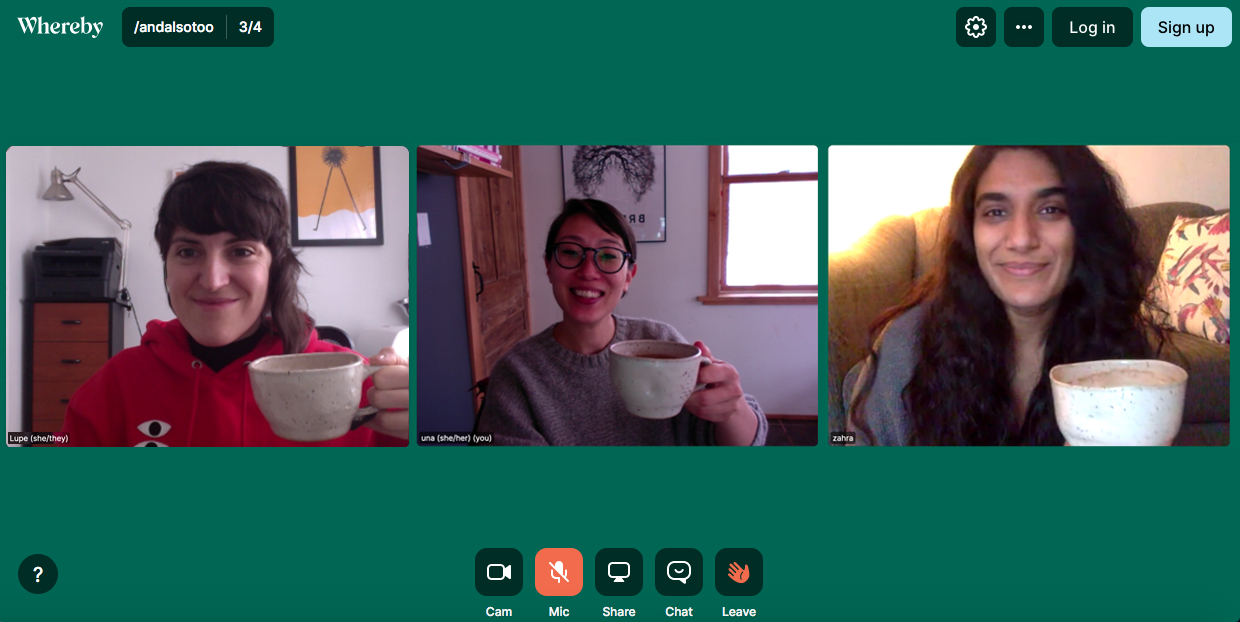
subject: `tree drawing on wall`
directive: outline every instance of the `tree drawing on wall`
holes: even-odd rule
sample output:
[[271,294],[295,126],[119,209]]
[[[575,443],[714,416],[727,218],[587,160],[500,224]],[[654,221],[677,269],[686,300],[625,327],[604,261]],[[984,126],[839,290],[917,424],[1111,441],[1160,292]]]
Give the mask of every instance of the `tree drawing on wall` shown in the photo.
[[592,198],[598,191],[607,173],[612,170],[618,171],[638,202],[651,188],[655,182],[655,157],[651,146],[579,146],[573,161],[573,173],[575,186],[585,197]]
[[322,153],[322,159],[325,165],[330,169],[325,186],[324,192],[314,230],[317,231],[320,223],[332,175],[335,171],[339,170],[355,212],[361,221],[363,230],[367,229],[365,222],[361,215],[353,195],[342,165],[348,160],[347,150],[343,147],[324,147]]

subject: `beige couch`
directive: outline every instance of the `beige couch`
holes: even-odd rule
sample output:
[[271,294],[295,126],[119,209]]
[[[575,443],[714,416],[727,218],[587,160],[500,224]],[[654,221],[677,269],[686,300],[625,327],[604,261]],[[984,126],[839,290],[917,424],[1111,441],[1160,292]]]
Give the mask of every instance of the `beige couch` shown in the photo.
[[[828,302],[829,328],[829,414],[831,430],[841,429],[843,408],[842,387],[845,374],[862,359],[867,343],[869,325],[881,311],[897,303],[935,258],[934,249],[943,208],[936,208],[883,220],[850,250],[829,257]],[[1177,363],[1189,371],[1184,421],[1176,445],[1227,445],[1229,441],[1229,344],[1218,344],[1196,336],[1170,331],[1170,345],[1161,358]],[[1164,248],[1167,236],[1177,215],[1197,217],[1216,213],[1210,207],[1192,203],[1160,203],[1130,209],[1140,228],[1140,252],[1156,264]]]

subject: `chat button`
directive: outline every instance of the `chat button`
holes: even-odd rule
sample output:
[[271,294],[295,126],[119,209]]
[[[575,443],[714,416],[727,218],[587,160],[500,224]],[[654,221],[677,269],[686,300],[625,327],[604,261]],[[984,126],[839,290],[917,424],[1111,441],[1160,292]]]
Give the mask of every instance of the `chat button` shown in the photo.
[[482,596],[514,596],[523,589],[523,559],[519,550],[508,548],[487,548],[479,551],[475,558],[475,587]]
[[1232,39],[1232,13],[1228,7],[1146,7],[1141,14],[1141,42],[1146,47],[1229,47]]
[[656,561],[654,570],[656,591],[665,596],[695,596],[701,591],[703,583],[702,575],[703,567],[703,559],[700,552],[691,548],[670,548],[660,550],[656,555]]

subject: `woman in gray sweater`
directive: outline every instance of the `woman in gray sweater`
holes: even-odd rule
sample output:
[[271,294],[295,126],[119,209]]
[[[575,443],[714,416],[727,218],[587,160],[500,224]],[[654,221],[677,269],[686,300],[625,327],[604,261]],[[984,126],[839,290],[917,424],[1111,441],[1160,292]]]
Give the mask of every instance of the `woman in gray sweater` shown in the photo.
[[[688,445],[692,444],[761,445],[766,440],[767,422],[756,400],[742,391],[737,369],[718,359],[700,369],[698,383],[708,386],[692,395],[679,415],[665,420],[643,419],[629,414],[611,382],[607,348],[615,342],[638,339],[659,339],[689,343],[675,328],[654,320],[620,317],[612,313],[636,275],[636,246],[632,230],[615,208],[601,200],[569,200],[549,230],[544,258],[554,296],[563,313],[562,321],[514,346],[493,368],[475,433],[492,436],[493,444],[520,445]],[[709,359],[711,351],[700,341],[694,343]]]

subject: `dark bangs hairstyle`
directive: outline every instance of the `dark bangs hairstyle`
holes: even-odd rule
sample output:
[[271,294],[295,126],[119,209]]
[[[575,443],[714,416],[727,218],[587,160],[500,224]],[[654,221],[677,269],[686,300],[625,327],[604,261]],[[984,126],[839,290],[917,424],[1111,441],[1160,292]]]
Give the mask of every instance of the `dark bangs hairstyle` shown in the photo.
[[636,246],[634,233],[622,214],[613,206],[603,201],[591,199],[569,199],[565,204],[562,211],[551,224],[548,234],[544,254],[545,261],[554,261],[553,255],[557,237],[562,227],[567,220],[579,214],[587,216],[604,231],[617,236],[622,240],[625,251],[629,253],[629,268],[636,264]]
[[277,180],[268,173],[248,164],[209,161],[196,164],[177,177],[163,195],[154,234],[166,266],[174,231],[179,227],[199,235],[211,235],[227,231],[240,239],[263,242],[272,256],[264,315],[269,315],[272,331],[282,339],[285,353],[302,353],[307,345],[314,323],[304,308],[304,300],[297,286],[298,277],[305,270],[290,246],[290,206]]
[[[1138,255],[1138,227],[1128,212],[1119,183],[1087,146],[981,146],[972,148],[953,181],[951,203],[940,231],[939,259],[897,306],[887,310],[870,326],[869,353],[871,369],[877,369],[876,341],[890,322],[913,307],[925,306],[917,347],[920,359],[901,398],[911,418],[909,445],[1062,445],[1064,440],[1056,424],[1048,372],[1054,365],[1101,359],[1150,358],[1160,352],[1167,338],[1152,315],[1158,312],[1146,293],[1155,268]],[[1014,336],[1005,308],[980,271],[973,234],[978,181],[998,153],[1005,150],[1029,150],[1043,155],[1057,170],[1066,194],[1067,211],[1074,231],[1073,264],[1047,335],[1040,380],[1030,398],[1023,423],[1018,426],[1010,387],[1015,369]],[[869,372],[851,405],[855,427],[873,441],[863,407],[876,375]]]

